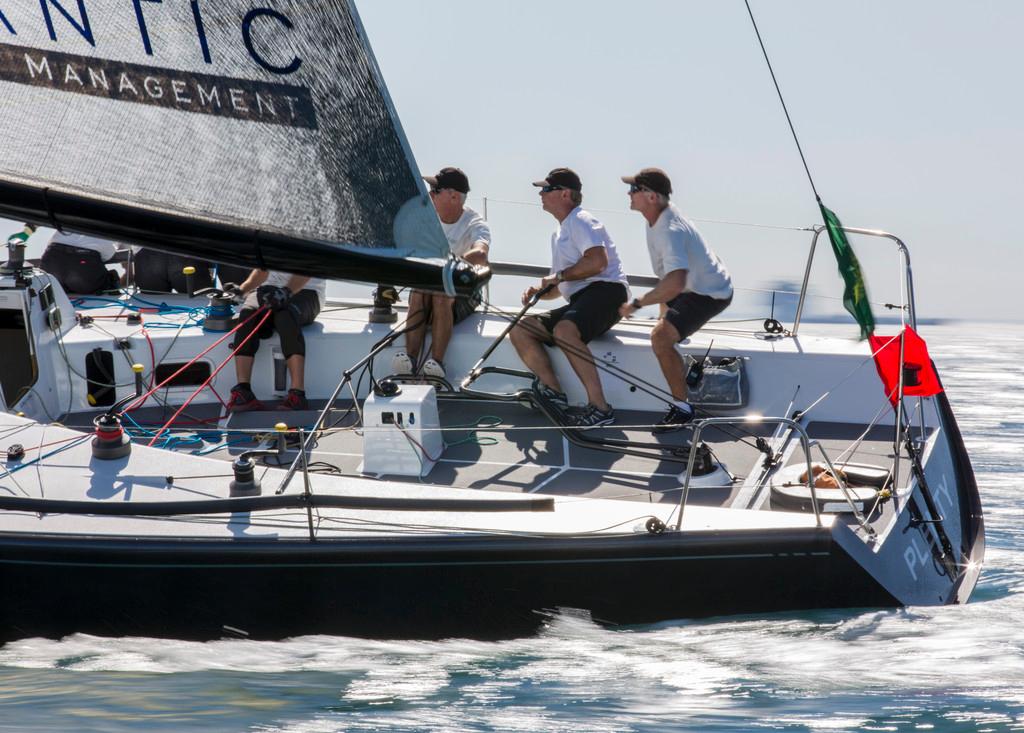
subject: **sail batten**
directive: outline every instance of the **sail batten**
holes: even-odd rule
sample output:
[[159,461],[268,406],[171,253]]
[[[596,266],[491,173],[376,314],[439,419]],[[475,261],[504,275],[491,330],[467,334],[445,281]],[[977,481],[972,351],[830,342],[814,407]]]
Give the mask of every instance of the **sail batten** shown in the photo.
[[[350,254],[362,251],[391,263],[395,257],[447,259],[448,247],[352,1],[271,0],[256,8],[247,0],[165,0],[161,3],[126,3],[121,0],[8,0],[0,26],[0,182],[0,213],[28,220],[57,217],[62,226],[110,236],[129,228],[139,242],[180,252],[184,242],[147,229],[165,227],[168,219],[192,221],[207,234],[234,232],[230,248],[204,238],[203,246],[231,256],[227,261],[266,259],[266,245],[243,247],[240,232],[260,232],[316,252],[331,246]],[[60,197],[69,210],[54,213],[53,205],[25,191]],[[95,217],[116,211],[132,220],[132,226]],[[18,206],[8,196],[24,187]]]

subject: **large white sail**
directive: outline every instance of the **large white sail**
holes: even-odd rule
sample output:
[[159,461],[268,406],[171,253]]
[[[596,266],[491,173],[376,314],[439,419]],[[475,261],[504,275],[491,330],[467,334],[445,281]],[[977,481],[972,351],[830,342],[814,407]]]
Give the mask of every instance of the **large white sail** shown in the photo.
[[[439,258],[449,251],[352,3],[346,0],[5,0],[0,6],[0,180],[18,188],[0,191],[0,214],[28,214],[27,191],[44,191],[39,207],[58,225],[104,228],[90,202],[130,207],[133,229],[144,229],[152,211],[154,228],[161,228],[161,216],[233,230],[238,250],[245,249],[246,232],[257,232],[256,260],[267,254],[267,241],[307,241],[399,257]],[[169,248],[180,250],[185,239],[178,226]],[[201,235],[187,246],[202,247]],[[147,242],[160,246],[158,233]]]

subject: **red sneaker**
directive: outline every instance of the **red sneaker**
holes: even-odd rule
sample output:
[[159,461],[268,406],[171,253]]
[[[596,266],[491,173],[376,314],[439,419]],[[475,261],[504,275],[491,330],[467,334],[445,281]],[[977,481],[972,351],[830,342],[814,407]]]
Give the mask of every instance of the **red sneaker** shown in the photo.
[[229,401],[227,405],[227,412],[232,413],[254,411],[259,411],[265,409],[264,405],[259,401],[251,390],[236,386],[232,388]]
[[291,388],[286,397],[276,409],[280,411],[303,411],[309,409],[309,404],[307,399],[303,393]]

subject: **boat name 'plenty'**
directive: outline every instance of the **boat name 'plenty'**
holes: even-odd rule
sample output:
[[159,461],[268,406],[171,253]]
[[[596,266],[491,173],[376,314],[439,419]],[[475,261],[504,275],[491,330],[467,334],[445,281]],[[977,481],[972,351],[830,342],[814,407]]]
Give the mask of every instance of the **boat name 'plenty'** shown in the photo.
[[0,44],[0,80],[62,91],[233,119],[311,129],[317,129],[316,113],[309,90],[304,87],[164,69],[116,61]]

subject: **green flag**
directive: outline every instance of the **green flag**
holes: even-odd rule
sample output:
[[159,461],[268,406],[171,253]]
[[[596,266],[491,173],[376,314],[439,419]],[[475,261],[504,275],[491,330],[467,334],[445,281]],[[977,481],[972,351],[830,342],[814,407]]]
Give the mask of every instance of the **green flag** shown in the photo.
[[840,273],[845,283],[843,302],[845,307],[860,325],[862,340],[867,338],[874,332],[875,322],[867,294],[866,284],[858,261],[836,214],[823,205],[819,199],[819,207],[823,216]]

